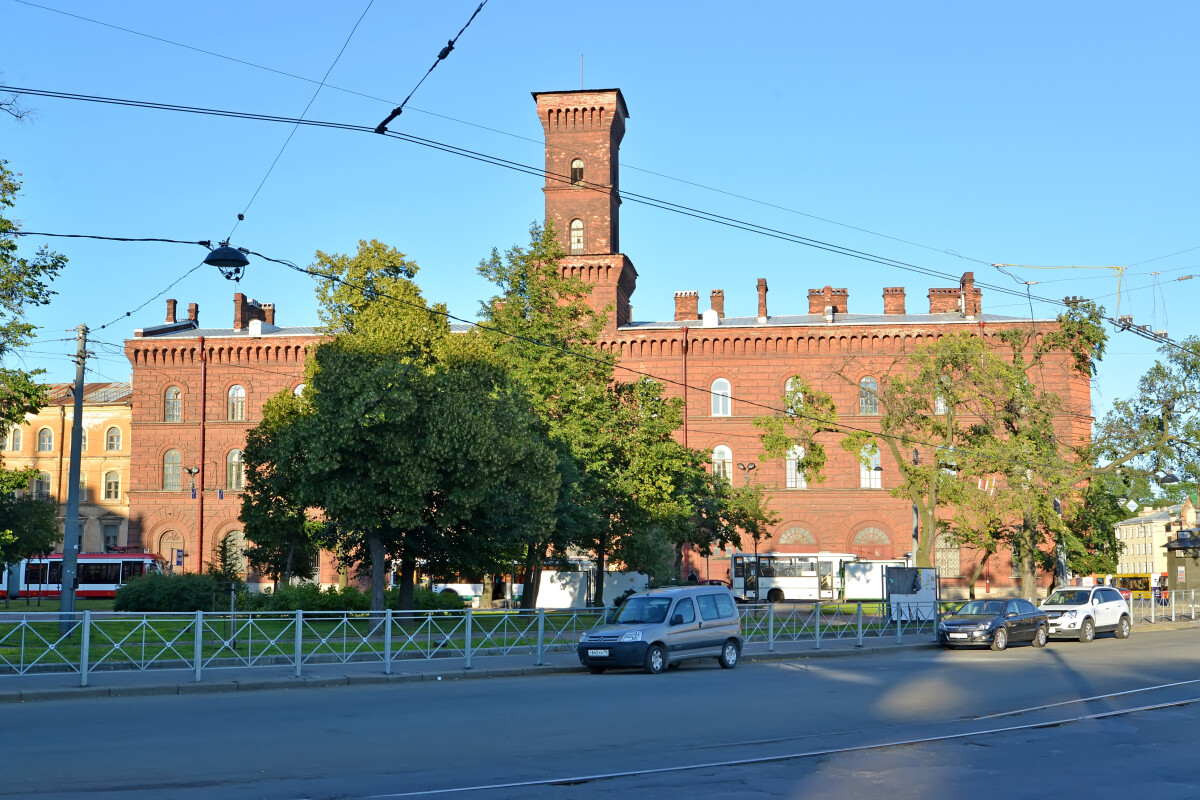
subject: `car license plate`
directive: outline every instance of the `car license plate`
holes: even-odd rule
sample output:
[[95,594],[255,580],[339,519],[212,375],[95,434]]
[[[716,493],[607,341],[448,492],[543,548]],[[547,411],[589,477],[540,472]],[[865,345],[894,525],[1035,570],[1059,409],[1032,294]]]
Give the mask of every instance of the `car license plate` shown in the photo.
[[589,657],[609,657],[609,649],[589,649],[587,653]]
[[948,637],[952,639],[966,639],[968,634],[964,633],[949,633]]

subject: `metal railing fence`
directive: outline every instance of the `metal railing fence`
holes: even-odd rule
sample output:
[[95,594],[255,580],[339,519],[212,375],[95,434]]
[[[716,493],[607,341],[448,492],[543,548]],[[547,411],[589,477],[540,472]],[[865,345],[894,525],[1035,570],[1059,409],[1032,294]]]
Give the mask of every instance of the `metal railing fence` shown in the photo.
[[1196,590],[1177,590],[1167,592],[1166,596],[1134,598],[1129,600],[1131,615],[1135,623],[1144,622],[1153,623],[1167,621],[1198,621],[1197,612],[1200,608],[1200,593]]
[[902,642],[905,634],[936,635],[936,626],[943,603],[849,603],[823,602],[808,604],[783,603],[775,604],[752,604],[741,606],[743,634],[747,642],[766,642],[769,651],[774,651],[777,642],[812,642],[818,650],[823,640],[853,639],[859,647],[868,640],[894,636],[897,642]]

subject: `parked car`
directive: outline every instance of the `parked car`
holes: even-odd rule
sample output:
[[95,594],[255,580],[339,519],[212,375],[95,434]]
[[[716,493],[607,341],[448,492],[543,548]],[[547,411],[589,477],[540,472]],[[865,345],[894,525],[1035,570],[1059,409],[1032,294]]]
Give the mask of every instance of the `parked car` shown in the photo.
[[716,658],[723,668],[732,669],[738,662],[744,641],[741,633],[740,618],[731,590],[722,586],[705,585],[672,587],[637,593],[625,599],[609,623],[583,633],[577,645],[578,660],[593,673],[602,673],[612,667],[642,667],[651,674],[657,674],[685,660],[709,657]]
[[1049,639],[1050,626],[1047,614],[1023,599],[970,600],[950,614],[943,616],[938,627],[938,641],[944,646],[950,648],[962,645],[990,645],[992,650],[1000,651],[1006,649],[1012,642],[1031,641],[1034,647],[1044,647]]
[[1127,639],[1131,633],[1131,617],[1128,603],[1115,588],[1104,586],[1066,587],[1057,590],[1039,605],[1048,614],[1050,622],[1050,636],[1057,638],[1076,638],[1082,642],[1091,642],[1097,633],[1113,631],[1118,639]]

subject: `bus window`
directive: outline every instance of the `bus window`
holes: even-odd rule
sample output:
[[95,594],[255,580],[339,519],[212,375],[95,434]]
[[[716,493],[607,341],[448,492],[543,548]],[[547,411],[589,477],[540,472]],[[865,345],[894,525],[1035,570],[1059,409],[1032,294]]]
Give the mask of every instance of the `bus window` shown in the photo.
[[775,559],[771,557],[759,557],[759,576],[766,578],[775,577]]
[[808,577],[815,576],[817,568],[816,560],[812,558],[800,558],[797,565],[796,574],[799,577]]
[[796,577],[796,559],[785,557],[775,557],[774,561],[775,577]]

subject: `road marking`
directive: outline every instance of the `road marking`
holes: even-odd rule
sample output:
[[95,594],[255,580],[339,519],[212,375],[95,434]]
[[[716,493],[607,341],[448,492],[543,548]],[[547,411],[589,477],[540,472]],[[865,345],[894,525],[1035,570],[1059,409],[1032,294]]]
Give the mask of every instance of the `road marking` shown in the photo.
[[1025,713],[1069,705],[1079,704],[1155,690],[1199,683],[1200,679],[1195,679],[1146,687],[1084,698],[1037,706],[987,715],[972,717],[976,721],[1017,715]]
[[358,800],[384,800],[388,798],[411,797],[542,786],[566,786],[605,780],[715,768],[744,766],[917,745],[964,739],[973,737],[1054,727],[1071,723],[1147,711],[1200,703],[1200,696],[1187,699],[1126,709],[1114,710],[1045,722],[1030,723],[916,739],[900,740],[875,744],[807,751],[787,754],[608,773],[600,773],[570,777],[542,779],[361,796]]

